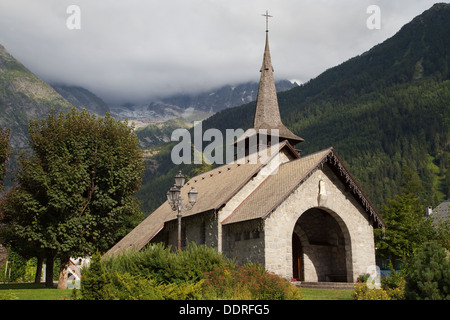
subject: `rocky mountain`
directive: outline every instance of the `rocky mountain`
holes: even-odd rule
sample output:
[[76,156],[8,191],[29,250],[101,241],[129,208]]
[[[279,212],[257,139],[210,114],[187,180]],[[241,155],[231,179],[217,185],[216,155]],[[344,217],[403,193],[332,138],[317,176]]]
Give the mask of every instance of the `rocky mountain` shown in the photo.
[[52,107],[58,110],[65,110],[69,111],[73,106],[59,94],[49,85],[40,79],[26,68],[26,67],[10,55],[4,47],[0,45],[0,126],[11,129],[11,138],[10,143],[13,148],[22,148],[27,146],[28,124],[28,119],[39,119],[46,116]]
[[[178,118],[174,118],[164,122],[152,124],[145,126],[137,128],[135,132],[139,140],[139,145],[143,150],[148,149],[157,146],[162,145],[171,141],[171,136],[173,131],[180,128],[184,128],[188,129],[193,125],[183,120]],[[146,156],[154,154],[154,150],[146,150]]]
[[[162,123],[172,119],[181,119],[177,123],[183,126],[196,120],[203,120],[221,110],[247,103],[256,99],[258,83],[247,83],[234,86],[227,85],[212,91],[195,94],[180,94],[153,101],[143,105],[125,104],[118,106],[111,106],[107,104],[98,96],[86,89],[78,86],[55,84],[50,85],[41,80],[7,52],[0,44],[0,126],[11,128],[11,144],[14,149],[27,147],[27,141],[28,123],[29,119],[38,119],[47,116],[51,108],[68,111],[74,106],[79,109],[85,109],[92,113],[102,116],[107,112],[119,119],[127,119],[134,122],[137,127],[153,126],[141,132],[140,135],[152,133],[151,136],[142,136],[143,147],[153,143],[161,143],[167,140],[166,131],[174,125],[171,121],[168,125],[162,125]],[[279,91],[285,91],[298,85],[284,79],[276,84]]]
[[99,97],[90,91],[82,87],[76,86],[72,86],[57,84],[51,84],[54,89],[74,106],[80,110],[84,108],[88,111],[92,113],[96,114],[100,116],[104,116],[107,112],[111,112],[109,106]]
[[[143,105],[127,104],[110,106],[112,115],[117,118],[122,119],[126,118],[137,123],[138,126],[143,126],[149,123],[162,122],[176,118],[180,118],[188,122],[205,119],[219,111],[244,104],[256,100],[258,86],[258,82],[249,82],[233,86],[228,85],[209,91],[196,94],[180,94],[153,101]],[[287,80],[281,80],[276,83],[277,91],[285,91],[298,86],[298,85]]]

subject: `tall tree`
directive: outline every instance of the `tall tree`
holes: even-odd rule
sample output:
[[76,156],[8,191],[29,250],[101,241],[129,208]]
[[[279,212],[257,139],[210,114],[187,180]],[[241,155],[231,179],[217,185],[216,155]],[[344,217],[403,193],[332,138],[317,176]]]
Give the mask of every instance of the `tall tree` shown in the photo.
[[2,183],[4,176],[6,172],[6,164],[8,160],[9,156],[11,152],[11,149],[9,145],[10,133],[9,129],[4,129],[0,126],[0,191],[2,188]]
[[93,254],[96,250],[105,251],[139,221],[142,216],[135,195],[140,185],[144,169],[142,152],[138,146],[138,141],[129,123],[116,120],[108,114],[104,117],[98,118],[84,110],[80,112],[74,108],[70,113],[64,114],[53,111],[47,118],[40,121],[30,121],[30,144],[34,154],[28,157],[23,154],[20,159],[20,168],[16,176],[18,184],[7,196],[3,209],[8,228],[14,232],[14,238],[9,241],[25,244],[39,255],[44,255],[46,259],[47,286],[52,286],[53,262],[57,256],[61,261],[60,275],[64,273],[69,257]]
[[410,258],[413,254],[415,250],[425,242],[436,238],[436,232],[432,225],[432,221],[424,216],[425,210],[421,204],[419,198],[410,193],[400,193],[402,194],[396,195],[394,199],[388,200],[388,205],[382,207],[382,216],[387,226],[385,233],[380,230],[375,230],[377,253],[379,257],[393,260],[398,259],[404,260]]
[[[416,172],[406,165],[402,167],[401,192],[393,198],[395,199],[389,199],[382,209],[382,216],[387,225],[387,230],[385,232],[379,230],[375,231],[376,239],[376,245],[378,249],[378,256],[392,260],[397,259],[405,260],[411,257],[418,248],[424,243],[438,238],[438,231],[432,226],[432,220],[425,217],[425,209],[423,202],[424,187]],[[445,232],[440,232],[443,237]]]

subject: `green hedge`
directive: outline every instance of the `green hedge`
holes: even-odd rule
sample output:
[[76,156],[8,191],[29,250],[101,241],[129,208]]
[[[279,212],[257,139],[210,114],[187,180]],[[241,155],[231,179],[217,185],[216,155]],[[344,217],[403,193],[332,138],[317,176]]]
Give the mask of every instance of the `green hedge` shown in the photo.
[[148,247],[138,252],[130,251],[115,257],[109,257],[102,260],[98,253],[93,256],[90,266],[82,271],[81,290],[82,299],[91,300],[157,300],[161,299],[170,300],[230,299],[264,299],[268,300],[301,299],[300,289],[295,287],[286,280],[274,274],[268,272],[258,265],[235,266],[232,261],[223,257],[216,249],[204,246],[198,246],[192,243],[183,251],[174,251],[159,244]]
[[204,273],[211,271],[215,268],[221,266],[232,266],[234,262],[223,257],[216,249],[205,246],[198,246],[194,243],[190,243],[184,251],[173,251],[170,247],[166,247],[162,244],[157,244],[143,249],[139,251],[128,251],[113,258],[105,258],[102,262],[107,273],[112,274],[116,272],[120,274],[128,273],[133,276],[139,276],[143,278],[151,277],[159,283],[166,283],[164,284],[198,281],[203,278]]

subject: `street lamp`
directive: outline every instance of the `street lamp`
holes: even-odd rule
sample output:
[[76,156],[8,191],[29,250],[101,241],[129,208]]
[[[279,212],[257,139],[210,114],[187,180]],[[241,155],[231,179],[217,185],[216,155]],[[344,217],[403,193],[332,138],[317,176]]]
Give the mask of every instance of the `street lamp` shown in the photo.
[[195,204],[197,200],[198,193],[193,186],[188,193],[188,198],[189,204],[185,204],[184,207],[182,203],[183,200],[181,196],[181,189],[185,182],[185,177],[180,171],[175,177],[175,183],[173,187],[171,187],[167,193],[167,197],[169,204],[173,211],[177,211],[178,229],[178,235],[177,246],[179,251],[181,248],[181,216],[182,218],[181,211],[184,210],[190,210]]

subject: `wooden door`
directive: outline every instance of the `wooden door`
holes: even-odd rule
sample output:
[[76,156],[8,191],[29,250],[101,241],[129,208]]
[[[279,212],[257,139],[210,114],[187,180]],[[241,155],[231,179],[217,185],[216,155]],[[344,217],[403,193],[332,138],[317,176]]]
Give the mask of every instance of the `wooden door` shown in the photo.
[[293,268],[293,278],[297,280],[298,281],[303,281],[302,262],[302,249],[300,240],[297,234],[293,233],[292,240],[292,252],[293,258],[292,256]]

